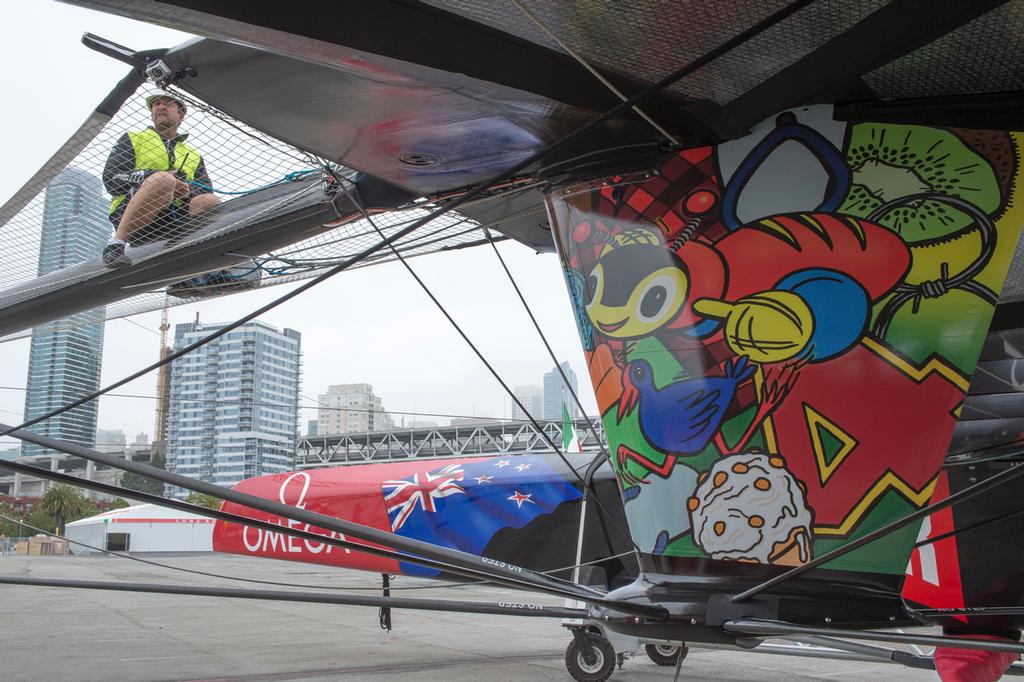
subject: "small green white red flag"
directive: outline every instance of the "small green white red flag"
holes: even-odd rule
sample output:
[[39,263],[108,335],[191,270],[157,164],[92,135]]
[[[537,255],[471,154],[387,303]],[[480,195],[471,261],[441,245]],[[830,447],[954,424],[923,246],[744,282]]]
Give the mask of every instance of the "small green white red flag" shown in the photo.
[[580,453],[582,450],[577,434],[575,430],[566,404],[563,399],[562,404],[562,427],[563,431],[562,448],[564,452],[571,453]]

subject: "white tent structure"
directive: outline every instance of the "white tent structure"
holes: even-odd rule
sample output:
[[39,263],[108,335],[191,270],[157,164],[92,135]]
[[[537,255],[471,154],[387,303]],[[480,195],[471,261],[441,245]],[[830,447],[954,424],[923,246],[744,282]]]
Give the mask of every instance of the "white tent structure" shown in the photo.
[[96,554],[96,550],[74,544],[75,541],[114,551],[147,552],[212,552],[212,533],[215,520],[150,504],[143,504],[114,510],[66,524],[66,537],[71,541],[70,548],[74,555]]

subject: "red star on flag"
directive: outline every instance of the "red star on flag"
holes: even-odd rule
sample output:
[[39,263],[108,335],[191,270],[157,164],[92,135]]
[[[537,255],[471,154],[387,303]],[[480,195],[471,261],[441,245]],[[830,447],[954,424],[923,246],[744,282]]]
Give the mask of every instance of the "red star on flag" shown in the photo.
[[511,464],[509,460],[501,460],[495,463],[495,465],[499,468],[503,468],[507,466],[510,466]]
[[482,475],[474,478],[478,484],[491,483],[494,476],[486,475]]
[[517,508],[521,508],[524,502],[527,502],[531,504],[537,504],[531,500],[532,494],[524,494],[516,490],[514,494],[506,499],[511,501],[515,501],[517,504]]
[[516,471],[521,472],[530,469],[532,465],[527,463],[523,463],[515,467]]

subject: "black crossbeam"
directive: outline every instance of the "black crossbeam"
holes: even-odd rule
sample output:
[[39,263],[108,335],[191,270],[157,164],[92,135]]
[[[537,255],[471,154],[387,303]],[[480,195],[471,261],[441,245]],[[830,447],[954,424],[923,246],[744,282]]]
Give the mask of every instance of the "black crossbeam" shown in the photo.
[[508,602],[486,603],[468,601],[374,596],[353,594],[329,594],[295,591],[213,587],[197,587],[163,584],[38,578],[17,576],[0,576],[0,584],[43,587],[149,593],[310,603],[396,608],[403,609],[466,613],[486,615],[510,615],[531,617],[580,619],[588,617],[586,610],[521,602]]
[[742,128],[748,128],[775,113],[811,102],[837,85],[858,79],[862,75],[891,62],[1005,3],[1007,0],[893,0],[850,28],[781,71],[725,105],[725,116]]
[[842,121],[911,124],[939,127],[959,127],[992,130],[1013,130],[1019,128],[1024,117],[1024,91],[901,99],[882,101],[875,100],[853,101],[835,107],[835,118]]
[[142,75],[150,61],[134,50],[99,36],[86,32],[81,37],[82,44],[95,51],[129,65],[136,69]]
[[729,632],[746,635],[770,637],[787,637],[793,635],[815,635],[860,640],[942,647],[948,647],[1017,653],[1024,653],[1024,644],[1018,642],[982,640],[954,637],[859,630],[811,627],[776,621],[753,619],[740,619],[724,623],[723,628]]
[[914,613],[929,617],[956,616],[995,617],[1018,616],[1024,615],[1024,606],[1006,606],[1002,607],[980,606],[957,608],[934,608],[914,609]]
[[935,543],[941,540],[951,537],[973,530],[985,527],[995,523],[1003,522],[1024,514],[1024,508],[1012,512],[992,517],[961,527],[952,530],[933,537],[927,538],[916,543],[915,548]]

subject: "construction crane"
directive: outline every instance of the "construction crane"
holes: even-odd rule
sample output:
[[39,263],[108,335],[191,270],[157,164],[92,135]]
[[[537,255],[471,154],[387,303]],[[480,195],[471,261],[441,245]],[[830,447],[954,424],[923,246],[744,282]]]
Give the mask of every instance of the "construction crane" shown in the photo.
[[[157,389],[158,397],[155,420],[154,442],[166,442],[169,401],[170,395],[170,381],[171,363],[162,365],[159,369]],[[171,354],[172,350],[168,343],[168,331],[170,327],[168,320],[168,306],[166,300],[162,312],[160,328],[160,360],[164,359]]]

